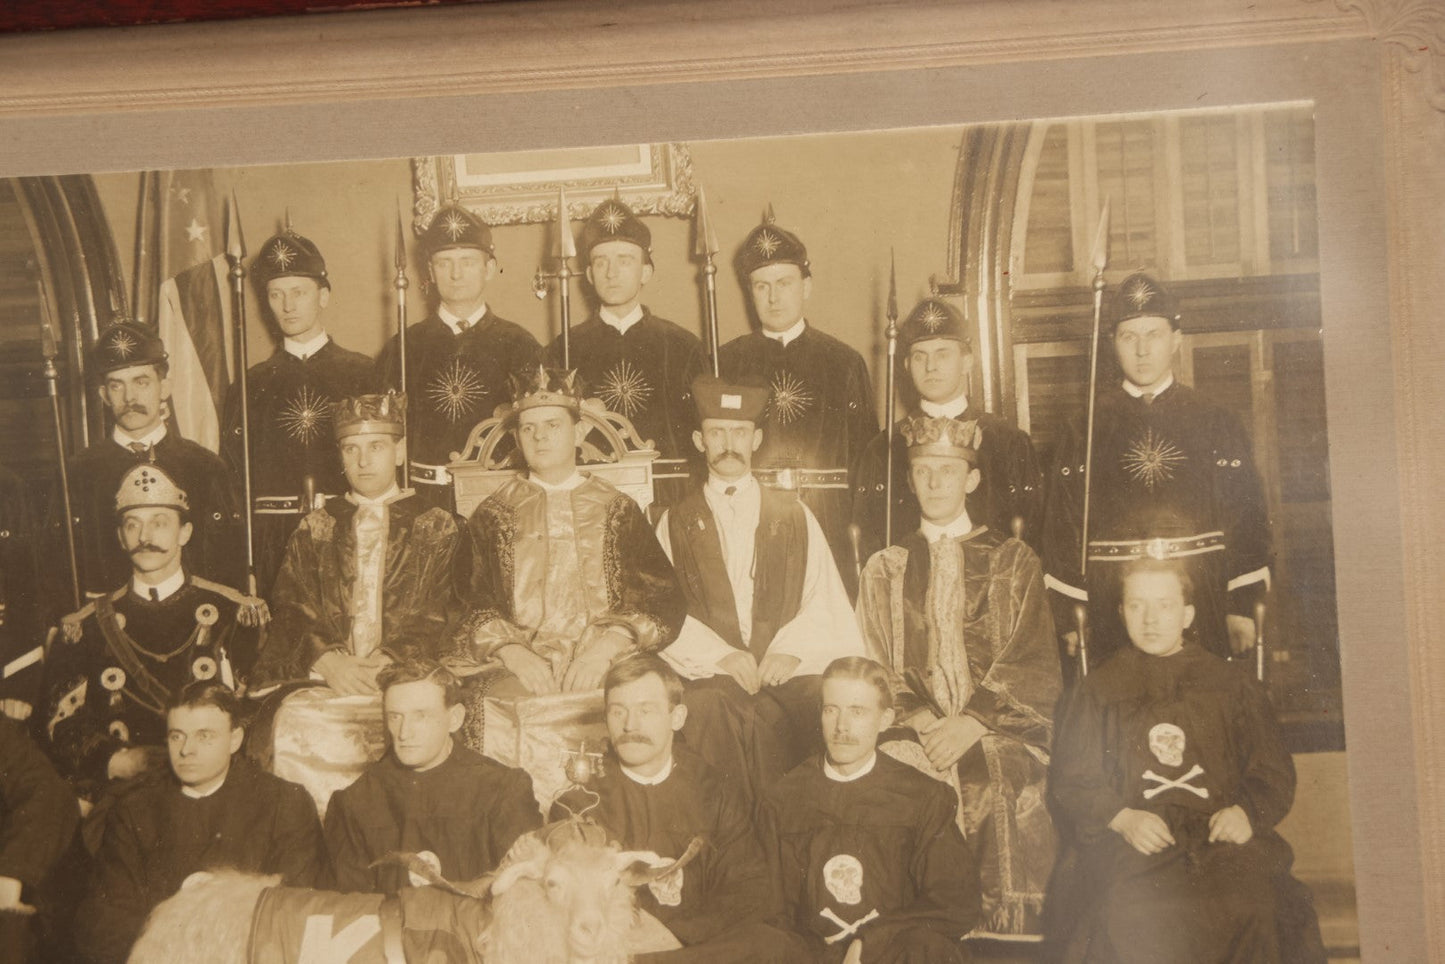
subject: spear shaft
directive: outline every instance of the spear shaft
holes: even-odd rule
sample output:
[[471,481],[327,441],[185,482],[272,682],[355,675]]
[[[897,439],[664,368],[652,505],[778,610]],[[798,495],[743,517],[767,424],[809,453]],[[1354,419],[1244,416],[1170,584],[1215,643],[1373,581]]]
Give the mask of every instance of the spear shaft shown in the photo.
[[575,242],[572,235],[564,188],[559,186],[558,241],[557,251],[558,267],[555,276],[558,284],[563,362],[563,368],[570,371],[570,329],[571,325],[570,302],[570,281],[576,274],[571,265],[570,259],[576,255]]
[[885,448],[885,494],[884,547],[892,546],[892,533],[894,470],[895,460],[894,441],[896,410],[895,393],[897,341],[899,333],[897,323],[896,257],[890,250],[890,286],[887,307],[887,326],[885,330],[887,345],[887,362],[885,370],[885,422],[888,435]]
[[[406,295],[409,283],[405,268],[406,260],[404,235],[400,210],[398,208],[396,231],[395,270],[394,287],[396,292],[399,374],[399,389],[404,398],[407,393],[407,308]],[[410,458],[402,459],[402,488],[410,488]],[[409,438],[409,418],[405,405],[403,411],[403,438]]]
[[247,593],[254,597],[257,593],[254,559],[254,540],[251,449],[251,436],[249,422],[248,355],[244,281],[246,274],[244,263],[245,251],[239,218],[238,206],[233,191],[228,204],[226,222],[226,254],[230,267],[229,273],[235,328],[237,371],[236,387],[240,393],[240,402],[242,445],[242,479],[244,506],[244,526]]
[[1093,316],[1088,385],[1082,517],[1081,522],[1080,567],[1081,578],[1087,570],[1093,444],[1096,401],[1098,346],[1100,337],[1103,295],[1105,288],[1104,272],[1107,266],[1109,221],[1109,202],[1107,198],[1101,216],[1093,254],[1094,277],[1092,282],[1093,298]]
[[51,407],[58,459],[67,559],[74,611],[81,606],[81,596],[76,545],[63,422],[58,387],[58,371],[55,362],[58,350],[50,319],[50,308],[42,280],[37,275],[36,284],[42,312],[40,320],[42,354],[44,358],[43,374]]
[[697,222],[696,228],[697,234],[695,254],[704,260],[703,270],[707,315],[707,328],[713,377],[719,377],[719,358],[720,342],[716,284],[717,267],[714,259],[719,250],[717,239],[708,215],[704,191],[699,187],[697,194],[696,216]]

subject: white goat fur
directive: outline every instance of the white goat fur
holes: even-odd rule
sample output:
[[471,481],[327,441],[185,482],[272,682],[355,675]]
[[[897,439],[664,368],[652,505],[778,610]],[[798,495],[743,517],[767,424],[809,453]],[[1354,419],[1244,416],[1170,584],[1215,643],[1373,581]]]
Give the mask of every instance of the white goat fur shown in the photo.
[[258,875],[227,870],[191,876],[177,893],[160,904],[153,910],[129,958],[130,964],[245,964],[254,911],[263,890],[281,883],[280,875]]

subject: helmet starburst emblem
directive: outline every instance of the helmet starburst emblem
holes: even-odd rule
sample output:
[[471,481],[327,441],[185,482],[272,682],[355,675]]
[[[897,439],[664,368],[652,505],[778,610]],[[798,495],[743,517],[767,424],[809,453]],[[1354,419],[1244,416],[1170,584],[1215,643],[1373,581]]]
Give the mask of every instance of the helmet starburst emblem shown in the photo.
[[137,342],[125,331],[120,331],[113,338],[111,343],[114,353],[121,359],[128,359],[136,352]]
[[443,228],[453,242],[457,241],[465,232],[467,228],[465,220],[461,215],[456,212],[449,212],[444,219]]
[[1130,281],[1128,286],[1123,293],[1124,298],[1137,310],[1143,309],[1156,294],[1156,290],[1147,279],[1140,277]]
[[297,252],[285,243],[277,243],[270,254],[270,259],[275,265],[284,270],[289,268],[290,264],[297,258]]
[[768,230],[764,230],[759,232],[754,242],[755,249],[765,257],[771,257],[777,249],[781,246],[782,242],[778,236]]
[[947,319],[945,313],[935,305],[929,305],[920,318],[920,320],[925,329],[930,332],[935,332],[942,328]]
[[610,234],[616,234],[626,219],[626,215],[620,206],[612,202],[606,202],[598,218],[606,231]]

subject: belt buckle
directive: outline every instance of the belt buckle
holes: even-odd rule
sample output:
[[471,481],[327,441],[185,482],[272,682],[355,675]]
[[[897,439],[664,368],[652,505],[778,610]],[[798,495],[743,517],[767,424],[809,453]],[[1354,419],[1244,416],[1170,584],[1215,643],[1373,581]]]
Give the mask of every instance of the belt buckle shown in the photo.
[[797,491],[801,486],[800,470],[790,467],[776,469],[775,484],[777,488],[789,491]]

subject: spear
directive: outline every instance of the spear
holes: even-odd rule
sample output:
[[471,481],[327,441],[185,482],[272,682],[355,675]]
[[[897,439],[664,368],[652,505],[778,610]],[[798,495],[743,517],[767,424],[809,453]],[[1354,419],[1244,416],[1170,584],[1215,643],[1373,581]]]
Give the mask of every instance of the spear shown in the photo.
[[717,269],[714,259],[720,248],[712,223],[708,216],[704,192],[700,187],[697,192],[696,217],[696,241],[694,255],[704,261],[703,269],[706,298],[708,333],[713,377],[719,376],[719,350],[720,344],[718,324],[716,281]]
[[[409,283],[405,268],[406,261],[405,242],[400,206],[398,203],[394,263],[396,274],[393,282],[396,292],[397,327],[398,335],[398,355],[400,368],[399,389],[404,398],[407,392],[407,314],[406,293]],[[410,488],[409,458],[403,460],[402,471],[403,488]],[[403,406],[403,438],[409,437],[406,410]]]
[[41,308],[40,327],[42,354],[44,358],[43,373],[51,406],[58,458],[68,564],[74,609],[79,610],[81,603],[81,597],[72,505],[70,493],[64,430],[58,388],[58,372],[55,360],[58,354],[58,348],[50,317],[50,305],[42,280],[37,272],[35,280]]
[[[1089,381],[1088,386],[1082,516],[1081,523],[1080,567],[1081,578],[1086,575],[1088,558],[1089,524],[1096,395],[1098,351],[1105,284],[1104,273],[1108,263],[1110,201],[1107,197],[1101,213],[1092,255],[1093,276],[1093,321],[1090,348]],[[1082,630],[1079,639],[1080,664],[1083,673],[1087,675],[1087,650]]]
[[249,400],[247,384],[248,363],[244,287],[245,271],[244,260],[246,254],[235,194],[233,190],[227,204],[225,226],[225,253],[230,266],[229,272],[235,328],[237,371],[237,389],[240,394],[242,449],[245,549],[247,592],[251,597],[257,594],[254,560],[254,549],[251,452],[251,436],[249,428]]
[[885,423],[887,427],[888,437],[886,441],[884,547],[892,546],[893,477],[895,458],[894,451],[895,393],[895,369],[898,335],[897,317],[896,256],[890,248],[890,285],[886,311],[887,325],[885,332],[887,343],[887,362],[885,370]]

